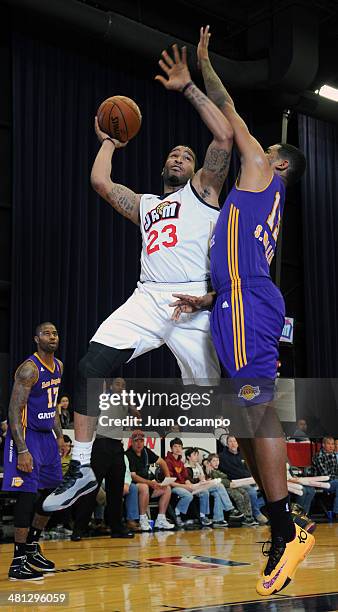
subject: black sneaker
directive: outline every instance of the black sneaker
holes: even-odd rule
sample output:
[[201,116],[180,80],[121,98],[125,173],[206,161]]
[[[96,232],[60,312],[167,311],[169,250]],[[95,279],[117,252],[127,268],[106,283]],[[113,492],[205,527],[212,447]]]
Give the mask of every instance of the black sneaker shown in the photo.
[[33,566],[42,572],[52,572],[55,568],[55,564],[51,561],[44,557],[40,545],[37,543],[33,543],[31,544],[26,544],[26,554],[28,563]]
[[216,529],[221,528],[225,528],[229,526],[227,521],[223,520],[219,520],[221,521],[213,521],[212,523],[212,527]]
[[83,540],[82,539],[82,533],[79,531],[74,530],[71,536],[71,541],[75,541],[75,542]]
[[239,510],[234,508],[234,509],[230,511],[230,515],[233,519],[233,517],[242,518],[240,519],[244,518],[244,514],[239,511]]
[[135,537],[135,533],[126,527],[122,526],[117,529],[114,529],[114,531],[111,531],[111,538],[118,538],[131,539]]
[[228,516],[228,520],[232,522],[243,522],[244,518],[244,514],[241,513],[237,510],[232,510]]
[[253,517],[245,517],[242,523],[242,526],[247,527],[251,527],[258,526],[258,521],[257,523]]
[[48,513],[67,508],[76,502],[78,498],[95,490],[98,486],[95,475],[90,465],[81,465],[80,461],[70,460],[69,467],[61,483],[43,502],[43,510]]
[[44,577],[43,573],[38,571],[32,567],[28,564],[26,555],[21,557],[15,557],[9,569],[8,576],[9,580],[16,581],[25,581],[42,580]]

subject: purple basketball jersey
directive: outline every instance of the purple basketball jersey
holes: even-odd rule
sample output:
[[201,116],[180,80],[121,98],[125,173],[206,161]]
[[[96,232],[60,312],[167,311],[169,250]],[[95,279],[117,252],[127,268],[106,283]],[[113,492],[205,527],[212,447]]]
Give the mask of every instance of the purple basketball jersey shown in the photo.
[[54,365],[52,369],[43,362],[36,352],[26,360],[31,361],[36,365],[37,371],[37,380],[31,389],[26,407],[23,412],[23,423],[24,427],[34,431],[51,431],[54,425],[57,403],[58,393],[61,382],[61,369],[60,362],[54,357],[53,359]]
[[244,403],[265,403],[273,397],[274,381],[276,375],[279,339],[282,332],[284,321],[284,300],[279,290],[272,282],[269,269],[275,250],[285,198],[284,184],[278,175],[274,175],[270,182],[264,190],[253,192],[240,189],[235,185],[229,194],[222,209],[212,237],[210,255],[212,284],[217,293],[217,298],[210,319],[212,336],[218,356],[228,376],[238,380],[238,397],[243,399]]
[[228,196],[220,213],[211,242],[210,256],[211,260],[211,275],[213,287],[217,293],[234,285],[249,286],[255,286],[258,279],[270,278],[269,267],[274,255],[285,199],[285,187],[279,175],[274,175],[269,184],[264,190],[255,192],[243,190],[234,185]]
[[34,363],[36,367],[36,381],[32,387],[25,407],[22,413],[22,422],[26,445],[33,458],[33,471],[28,473],[20,471],[17,466],[18,460],[17,449],[9,427],[6,437],[4,453],[4,467],[3,490],[10,491],[35,492],[39,489],[56,487],[62,479],[61,461],[56,440],[53,432],[59,387],[61,383],[61,364],[54,356],[52,369],[42,361],[38,354],[34,353],[26,360]]

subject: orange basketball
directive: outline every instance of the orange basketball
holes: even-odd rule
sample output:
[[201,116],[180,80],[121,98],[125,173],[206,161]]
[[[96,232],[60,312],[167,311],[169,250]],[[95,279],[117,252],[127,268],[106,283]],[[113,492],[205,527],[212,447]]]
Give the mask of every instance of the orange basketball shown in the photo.
[[142,116],[138,105],[130,98],[123,96],[117,95],[104,100],[98,108],[97,114],[99,126],[102,131],[121,142],[126,142],[135,136],[138,132],[141,126]]

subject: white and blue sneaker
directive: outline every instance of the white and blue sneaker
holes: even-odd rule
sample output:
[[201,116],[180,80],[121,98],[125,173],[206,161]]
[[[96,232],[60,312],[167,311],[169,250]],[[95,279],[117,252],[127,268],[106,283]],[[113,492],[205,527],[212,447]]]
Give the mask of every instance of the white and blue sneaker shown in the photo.
[[43,502],[43,510],[46,512],[52,512],[65,509],[69,507],[73,504],[82,496],[94,491],[98,486],[95,475],[90,465],[81,465],[80,461],[74,460],[70,460],[69,467],[61,483]]
[[156,521],[154,526],[156,530],[171,530],[175,528],[175,525],[167,520],[166,517],[157,517]]

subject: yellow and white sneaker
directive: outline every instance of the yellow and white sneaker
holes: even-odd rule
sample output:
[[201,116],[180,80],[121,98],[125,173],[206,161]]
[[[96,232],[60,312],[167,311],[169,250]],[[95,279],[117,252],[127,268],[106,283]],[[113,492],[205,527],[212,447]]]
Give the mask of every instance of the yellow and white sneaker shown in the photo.
[[315,538],[309,533],[295,523],[296,533],[295,539],[286,544],[283,538],[276,538],[273,542],[268,552],[262,550],[264,555],[269,557],[265,568],[256,585],[256,591],[261,595],[266,596],[274,594],[278,592],[287,586],[293,578],[298,566],[310,552],[315,543]]

